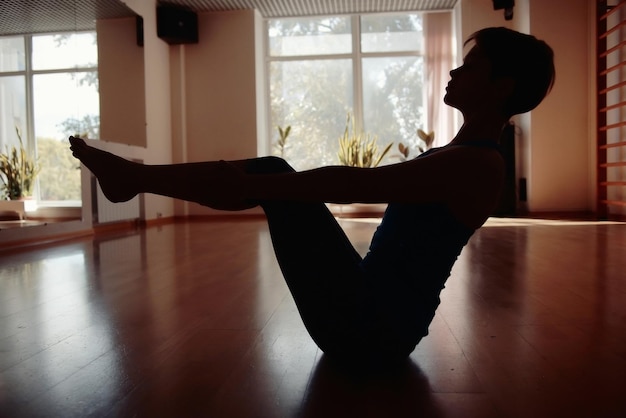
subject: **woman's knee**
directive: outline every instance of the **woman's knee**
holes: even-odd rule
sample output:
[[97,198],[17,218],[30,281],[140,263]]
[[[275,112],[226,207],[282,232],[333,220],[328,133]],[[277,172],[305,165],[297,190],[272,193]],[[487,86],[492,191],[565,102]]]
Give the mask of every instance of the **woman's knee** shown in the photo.
[[281,173],[294,172],[295,170],[282,158],[274,156],[267,156],[254,159],[248,161],[246,165],[246,172],[252,174],[264,174]]

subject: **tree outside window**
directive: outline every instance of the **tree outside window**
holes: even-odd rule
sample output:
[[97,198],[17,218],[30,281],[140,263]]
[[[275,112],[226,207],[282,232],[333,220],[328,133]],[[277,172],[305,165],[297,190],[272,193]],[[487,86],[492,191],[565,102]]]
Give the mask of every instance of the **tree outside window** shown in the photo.
[[[67,137],[76,133],[96,140],[99,136],[99,103],[97,65],[97,45],[95,32],[78,33],[34,35],[0,38],[0,63],[12,63],[0,66],[0,144],[11,144],[16,142],[15,127],[19,128],[26,140],[28,147],[35,150],[41,167],[38,179],[38,200],[48,203],[81,204],[80,170],[68,150]],[[31,54],[24,54],[29,49]]]
[[[412,146],[417,143],[416,130],[422,126],[424,118],[423,97],[422,21],[420,14],[401,14],[397,15],[379,15],[281,19],[268,20],[269,70],[272,140],[277,141],[276,127],[291,126],[291,133],[282,154],[296,169],[307,169],[319,166],[337,164],[338,139],[344,131],[348,112],[355,116],[359,128],[376,137],[381,149],[390,143]],[[393,151],[387,158],[387,162],[393,162]]]

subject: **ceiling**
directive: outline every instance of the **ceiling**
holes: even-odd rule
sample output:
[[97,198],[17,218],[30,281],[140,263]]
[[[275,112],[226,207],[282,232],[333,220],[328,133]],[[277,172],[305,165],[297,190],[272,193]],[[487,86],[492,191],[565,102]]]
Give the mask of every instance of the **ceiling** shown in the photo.
[[[0,35],[89,30],[95,29],[95,20],[135,16],[134,12],[118,0],[2,0],[0,11]],[[319,15],[413,11],[421,10],[425,11],[448,10],[454,7],[458,0],[169,0],[165,3],[184,6],[197,12],[257,9],[263,17],[284,17],[310,15]]]

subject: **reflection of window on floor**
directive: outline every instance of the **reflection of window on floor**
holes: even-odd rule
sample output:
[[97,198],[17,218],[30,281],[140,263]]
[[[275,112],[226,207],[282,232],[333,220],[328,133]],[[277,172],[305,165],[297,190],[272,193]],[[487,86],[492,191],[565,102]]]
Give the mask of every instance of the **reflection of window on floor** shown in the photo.
[[38,177],[37,199],[44,204],[79,205],[81,200],[80,187],[80,169],[67,150],[67,136],[77,134],[93,138],[99,138],[99,104],[97,66],[97,48],[95,32],[0,37],[0,146],[17,144],[15,128],[19,129],[30,150],[36,151],[42,169]]
[[423,84],[423,38],[421,14],[380,15],[277,19],[269,20],[267,29],[269,50],[269,77],[271,112],[271,147],[275,143],[278,135],[275,127],[293,127],[282,155],[297,169],[306,169],[324,165],[337,164],[338,139],[344,131],[348,112],[354,114],[358,126],[377,137],[379,149],[383,149],[389,142],[416,145],[416,130],[424,126],[425,114]]

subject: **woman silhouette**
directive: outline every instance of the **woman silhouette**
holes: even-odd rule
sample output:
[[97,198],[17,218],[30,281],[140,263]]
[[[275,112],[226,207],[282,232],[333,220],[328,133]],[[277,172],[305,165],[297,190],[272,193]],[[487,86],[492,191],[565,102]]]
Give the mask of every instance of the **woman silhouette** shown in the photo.
[[[140,193],[152,193],[190,201],[222,210],[238,210],[259,205],[266,215],[277,260],[309,334],[326,355],[344,360],[387,362],[406,358],[426,334],[440,300],[439,295],[455,261],[472,234],[491,214],[498,200],[506,166],[497,147],[501,131],[512,115],[529,111],[539,104],[552,87],[555,77],[552,48],[535,37],[504,28],[487,28],[474,33],[465,44],[472,44],[462,66],[452,71],[444,101],[462,112],[464,124],[448,145],[433,149],[410,161],[374,168],[331,166],[296,173],[283,159],[273,157],[167,165],[141,165],[89,146],[80,138],[70,137],[72,154],[97,176],[105,196],[113,202],[125,201]],[[326,206],[324,202],[341,203],[389,203],[365,258],[358,254]]]

